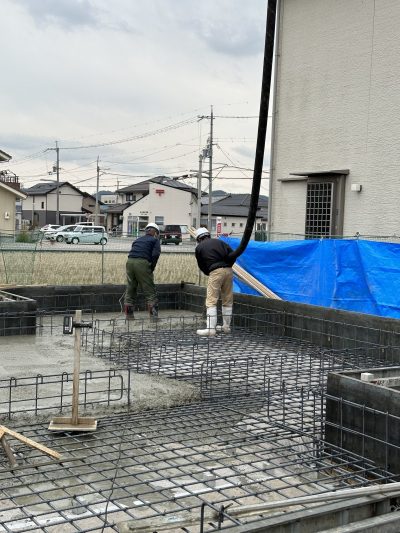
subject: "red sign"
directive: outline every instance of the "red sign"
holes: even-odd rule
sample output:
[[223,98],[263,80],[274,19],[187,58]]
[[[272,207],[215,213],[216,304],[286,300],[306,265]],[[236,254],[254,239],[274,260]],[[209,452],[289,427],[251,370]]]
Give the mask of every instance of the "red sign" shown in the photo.
[[165,190],[161,189],[155,189],[156,194],[157,194],[161,197],[165,192]]
[[222,218],[217,216],[216,227],[217,236],[221,235],[222,231]]

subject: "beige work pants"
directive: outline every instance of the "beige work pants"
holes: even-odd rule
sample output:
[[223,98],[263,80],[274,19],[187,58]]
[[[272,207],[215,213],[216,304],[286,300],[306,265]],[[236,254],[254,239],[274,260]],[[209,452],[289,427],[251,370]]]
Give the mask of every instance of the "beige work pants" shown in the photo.
[[220,294],[222,299],[222,305],[226,307],[233,307],[233,291],[232,287],[233,279],[233,272],[231,267],[227,267],[225,268],[219,268],[211,272],[208,279],[206,303],[206,308],[216,307]]

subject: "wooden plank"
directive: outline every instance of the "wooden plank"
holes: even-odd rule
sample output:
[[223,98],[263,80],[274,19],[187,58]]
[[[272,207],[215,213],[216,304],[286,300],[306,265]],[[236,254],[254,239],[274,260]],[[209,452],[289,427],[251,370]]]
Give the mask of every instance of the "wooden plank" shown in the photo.
[[3,432],[3,434],[0,440],[1,444],[8,459],[12,468],[17,466],[17,462],[13,453],[7,441],[5,434]]
[[48,455],[57,459],[61,458],[61,454],[45,446],[40,444],[33,440],[23,436],[21,434],[9,429],[4,426],[0,426],[0,432],[10,436],[29,446],[37,449]]
[[50,431],[65,432],[72,432],[77,431],[82,432],[97,431],[97,420],[92,418],[78,418],[76,421],[70,417],[61,418],[56,418],[52,419],[50,423],[48,428]]
[[248,285],[267,298],[281,300],[281,298],[272,291],[265,285],[255,278],[250,274],[242,267],[238,265],[234,264],[232,268],[234,273],[237,277],[243,281]]

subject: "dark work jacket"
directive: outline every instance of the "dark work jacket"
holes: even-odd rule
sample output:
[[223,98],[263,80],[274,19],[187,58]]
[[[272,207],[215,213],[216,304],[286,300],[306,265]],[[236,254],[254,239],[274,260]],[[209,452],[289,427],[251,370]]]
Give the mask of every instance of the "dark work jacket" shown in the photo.
[[231,247],[222,240],[213,238],[204,238],[196,247],[195,254],[198,266],[203,273],[208,276],[212,271],[219,268],[230,267],[233,265],[234,261],[231,260],[229,256],[233,251]]
[[140,237],[133,242],[131,249],[129,253],[128,258],[139,258],[147,260],[151,265],[152,270],[154,270],[161,252],[160,244],[159,239],[147,234],[141,237]]

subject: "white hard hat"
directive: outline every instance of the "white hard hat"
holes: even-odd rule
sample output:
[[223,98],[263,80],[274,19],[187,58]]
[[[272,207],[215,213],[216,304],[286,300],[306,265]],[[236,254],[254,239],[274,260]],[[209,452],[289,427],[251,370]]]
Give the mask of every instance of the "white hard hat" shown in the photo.
[[145,231],[152,228],[156,230],[159,234],[160,232],[160,230],[158,225],[154,223],[150,223],[145,227]]
[[202,237],[206,236],[210,236],[210,234],[207,228],[201,227],[197,229],[195,234],[196,240],[197,240]]

